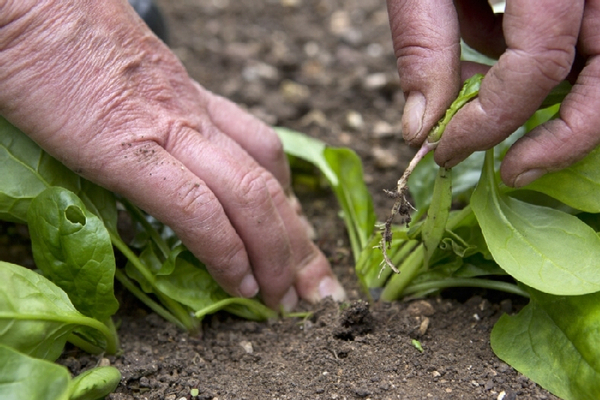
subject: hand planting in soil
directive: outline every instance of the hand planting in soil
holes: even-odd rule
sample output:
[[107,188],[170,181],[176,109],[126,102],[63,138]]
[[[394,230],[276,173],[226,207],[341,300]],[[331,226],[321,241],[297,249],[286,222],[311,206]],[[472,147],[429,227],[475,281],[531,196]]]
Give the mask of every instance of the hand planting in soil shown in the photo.
[[172,228],[191,252],[206,265],[208,271],[225,291],[234,296],[253,298],[259,293],[263,302],[274,309],[292,310],[300,298],[315,302],[327,296],[344,298],[344,292],[333,274],[326,258],[309,237],[306,225],[289,196],[289,169],[278,138],[271,128],[227,100],[207,91],[191,79],[177,58],[144,24],[125,1],[112,0],[100,3],[10,2],[0,18],[0,37],[6,39],[1,43],[0,113],[65,165],[90,180],[123,196]]

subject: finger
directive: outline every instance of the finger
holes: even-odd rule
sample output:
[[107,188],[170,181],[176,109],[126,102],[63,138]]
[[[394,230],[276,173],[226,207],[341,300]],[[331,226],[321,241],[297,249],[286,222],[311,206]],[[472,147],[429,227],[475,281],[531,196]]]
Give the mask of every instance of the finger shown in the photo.
[[405,1],[387,0],[392,36],[400,79],[401,86],[406,98],[403,119],[403,137],[410,145],[419,145],[436,122],[441,118],[452,101],[457,95],[460,85],[459,59],[460,51],[458,22],[452,1],[426,0]]
[[600,0],[586,2],[579,42],[579,49],[582,54],[589,57],[587,64],[581,72],[572,90],[562,103],[558,119],[549,122],[535,129],[515,143],[506,155],[501,167],[501,175],[504,182],[511,186],[521,187],[540,177],[547,172],[558,170],[567,167],[585,156],[600,143],[600,89],[598,83],[600,76]]
[[207,109],[211,119],[218,129],[223,132],[244,148],[257,162],[275,176],[283,188],[288,188],[290,184],[290,176],[288,163],[280,139],[274,131],[259,119],[244,111],[231,101],[222,97],[211,94]]
[[503,14],[495,14],[491,6],[488,1],[474,0],[456,0],[455,5],[460,25],[460,32],[463,39],[468,45],[482,54],[486,55],[495,59],[499,58],[506,49],[506,45],[502,29]]
[[[286,191],[286,187],[271,180],[267,180],[269,192],[274,205],[285,227],[285,232],[290,243],[291,253],[291,262],[297,272],[295,286],[296,294],[305,299],[314,302],[330,296],[337,300],[342,300],[346,297],[344,290],[335,277],[327,260],[323,254],[315,245],[312,240],[313,229],[304,216],[300,212],[300,206],[294,196],[282,196]],[[244,113],[239,120],[248,122],[264,132],[263,140],[259,137],[257,141],[252,140],[256,135],[257,131],[246,126],[240,126],[237,122],[231,123],[241,110],[234,104],[225,99],[209,94],[214,99],[209,101],[210,116],[218,118],[215,124],[220,123],[231,135],[212,135],[210,140],[222,150],[228,152],[232,158],[243,164],[246,168],[251,169],[257,167],[254,161],[244,150],[253,149],[255,157],[261,157],[262,163],[270,163],[280,170],[284,168],[289,180],[289,170],[278,136],[273,136],[274,132],[259,121]],[[253,264],[254,272],[261,286],[270,288],[274,286],[272,271]],[[269,158],[265,151],[283,154],[283,159],[277,156]],[[286,293],[286,306],[290,306],[288,301],[294,297],[292,293]],[[243,150],[237,142],[239,137],[242,142]],[[270,297],[267,293],[267,297],[277,298],[277,294]],[[264,252],[263,245],[258,251]],[[220,117],[229,116],[228,120]],[[240,131],[233,129],[237,127]]]
[[[288,232],[279,211],[287,207],[291,208],[277,180],[263,168],[250,161],[248,155],[240,151],[240,157],[232,156],[234,144],[226,145],[221,144],[228,139],[214,127],[206,126],[201,137],[197,131],[185,128],[175,134],[177,139],[167,149],[174,157],[182,162],[212,190],[221,203],[226,214],[245,246],[253,273],[261,289],[261,295],[266,304],[272,307],[276,307],[294,281],[295,267],[290,244],[290,235],[298,232]],[[209,266],[217,274],[220,266]],[[215,142],[213,137],[222,137],[221,143]],[[211,133],[207,130],[216,131]]]
[[505,33],[508,49],[488,72],[483,81],[477,98],[463,107],[454,117],[448,125],[435,153],[436,162],[447,167],[452,167],[476,150],[483,150],[493,147],[521,126],[537,109],[550,90],[568,75],[573,59],[583,8],[583,1],[563,1],[545,0],[541,2],[530,2],[526,0],[515,0],[508,3],[504,19]]
[[123,141],[118,148],[98,145],[102,148],[114,150],[105,155],[113,162],[104,163],[102,167],[93,169],[87,167],[85,175],[92,175],[99,184],[126,197],[153,216],[162,221],[167,221],[185,245],[205,264],[216,281],[229,293],[235,296],[253,297],[259,289],[251,271],[249,258],[242,240],[228,218],[218,198],[201,179],[154,141]]

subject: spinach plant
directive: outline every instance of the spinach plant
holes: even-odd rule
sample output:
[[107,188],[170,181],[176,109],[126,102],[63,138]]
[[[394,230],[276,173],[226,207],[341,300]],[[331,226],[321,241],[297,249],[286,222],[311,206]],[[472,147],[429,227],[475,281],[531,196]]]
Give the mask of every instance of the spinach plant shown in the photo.
[[[476,153],[452,170],[436,167],[431,152],[440,136],[436,136],[458,109],[477,94],[481,76],[466,83],[459,97],[419,151],[391,195],[395,200],[391,215],[402,214],[401,226],[394,225],[391,217],[376,230],[372,203],[361,178],[360,159],[349,157],[343,163],[326,156],[331,149],[314,140],[299,139],[293,132],[279,131],[287,152],[314,163],[331,183],[341,206],[351,240],[357,275],[367,293],[377,293],[381,299],[389,301],[409,296],[422,296],[450,287],[480,287],[517,294],[529,299],[529,304],[515,316],[504,315],[496,324],[491,335],[491,347],[499,357],[548,390],[564,399],[595,399],[600,397],[600,227],[600,149],[593,150],[585,159],[562,171],[548,174],[524,188],[510,189],[500,184],[498,169],[503,156],[514,139],[555,116],[569,85],[560,84],[544,102],[543,107],[511,138],[485,153]],[[407,201],[409,191],[415,203],[414,210]],[[303,147],[297,146],[299,140],[303,140]],[[451,209],[451,204],[463,206]],[[354,174],[340,173],[343,169]]]

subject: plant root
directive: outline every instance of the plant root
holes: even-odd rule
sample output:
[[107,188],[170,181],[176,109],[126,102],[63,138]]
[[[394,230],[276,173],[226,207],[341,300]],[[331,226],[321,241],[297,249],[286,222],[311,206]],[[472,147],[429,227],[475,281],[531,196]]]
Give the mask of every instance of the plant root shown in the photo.
[[384,270],[386,266],[390,267],[395,273],[400,273],[399,269],[394,265],[389,256],[387,251],[391,249],[392,237],[392,224],[395,216],[399,215],[403,224],[408,228],[411,221],[411,211],[417,211],[406,198],[408,190],[408,179],[420,161],[432,150],[437,146],[437,142],[433,143],[425,141],[413,158],[404,172],[402,176],[398,181],[397,186],[395,190],[383,190],[388,197],[395,199],[395,202],[392,208],[389,216],[386,220],[383,226],[382,238],[378,247],[381,249],[383,257],[380,274]]

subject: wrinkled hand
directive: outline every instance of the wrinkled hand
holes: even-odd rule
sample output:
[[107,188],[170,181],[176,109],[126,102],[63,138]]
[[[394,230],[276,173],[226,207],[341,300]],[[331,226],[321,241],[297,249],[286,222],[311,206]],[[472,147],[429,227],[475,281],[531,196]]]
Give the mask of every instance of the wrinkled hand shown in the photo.
[[[568,76],[576,78],[575,86],[562,103],[559,118],[544,124],[516,142],[508,152],[501,166],[501,177],[506,184],[519,187],[529,183],[547,172],[564,168],[582,158],[600,142],[600,0],[546,0],[542,1],[508,0],[505,15],[494,15],[487,0],[387,0],[402,89],[407,97],[403,122],[405,140],[414,145],[420,144],[458,93],[462,80],[477,72],[487,72],[477,99],[466,105],[450,122],[435,152],[435,160],[440,165],[452,167],[477,150],[489,149],[503,140],[518,128],[534,113],[553,87]],[[500,59],[492,68],[459,62],[461,34],[467,44],[482,53]]]
[[299,296],[313,302],[328,295],[340,300],[345,296],[326,259],[309,238],[307,227],[294,204],[286,195],[290,182],[288,166],[279,139],[271,129],[230,102],[209,92],[189,78],[182,65],[163,43],[153,35],[124,0],[87,0],[67,1],[45,0],[0,0],[0,113],[25,132],[47,151],[82,176],[124,196],[172,228],[191,251],[206,264],[213,277],[232,295],[252,297],[260,290],[263,300],[272,307],[294,308]]

